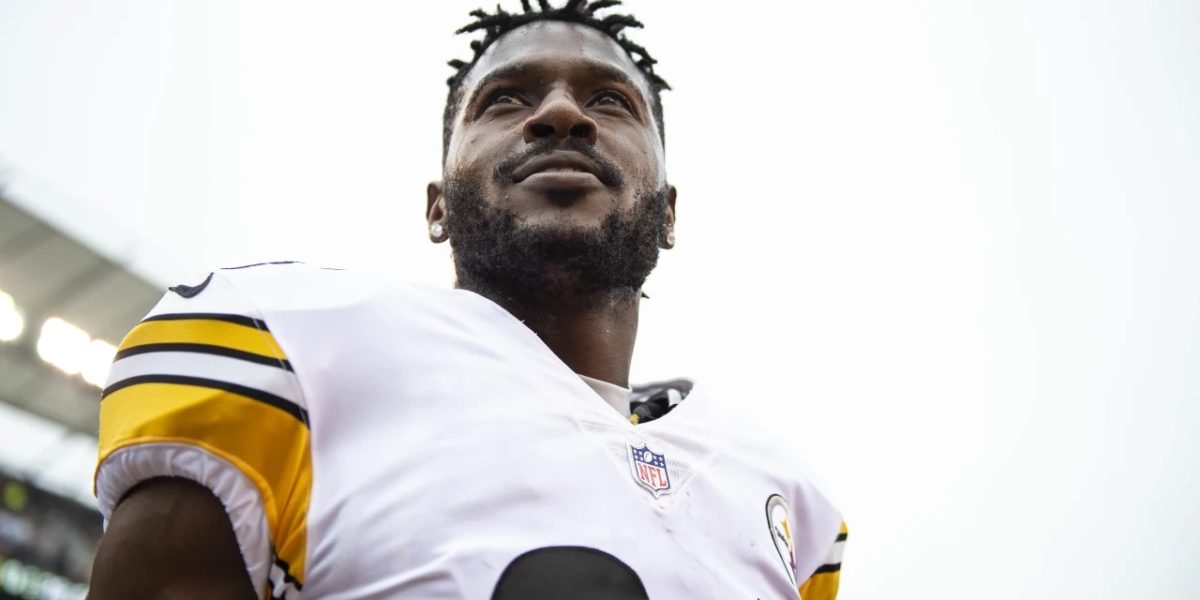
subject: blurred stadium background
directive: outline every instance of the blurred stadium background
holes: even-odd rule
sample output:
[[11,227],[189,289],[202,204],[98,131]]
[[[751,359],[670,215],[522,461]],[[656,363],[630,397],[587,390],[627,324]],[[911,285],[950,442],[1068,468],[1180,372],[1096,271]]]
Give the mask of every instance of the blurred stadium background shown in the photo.
[[[634,380],[699,375],[717,396],[742,404],[795,443],[841,501],[852,530],[842,597],[855,599],[1200,598],[1200,437],[1200,69],[1200,4],[1193,0],[1023,0],[688,3],[629,0],[629,8],[648,25],[636,38],[653,51],[675,91],[666,98],[671,178],[680,187],[680,243],[652,277],[634,364]],[[447,248],[426,243],[424,185],[438,173],[446,60],[469,52],[451,33],[481,1],[395,2],[0,0],[0,438],[0,599],[79,598],[101,526],[91,495],[98,389],[112,347],[169,284],[198,281],[210,267],[283,259],[386,273],[441,286],[451,279]]]
[[93,554],[101,532],[101,519],[95,509],[89,477],[95,463],[98,396],[118,341],[160,297],[156,287],[19,207],[0,189],[0,325],[0,595],[0,599],[63,599],[84,597]]

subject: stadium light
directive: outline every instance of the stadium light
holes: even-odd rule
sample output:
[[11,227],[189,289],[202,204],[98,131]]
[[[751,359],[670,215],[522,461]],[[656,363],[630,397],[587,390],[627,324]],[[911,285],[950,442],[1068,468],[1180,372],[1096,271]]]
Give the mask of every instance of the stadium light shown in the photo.
[[97,387],[101,388],[105,385],[113,359],[117,351],[115,346],[103,340],[95,339],[89,344],[81,370],[81,374],[84,380]]
[[83,329],[67,321],[57,317],[51,317],[44,322],[37,345],[37,352],[42,359],[69,375],[80,374],[85,381],[94,386],[102,388],[106,381],[112,361],[117,350],[115,346],[101,339],[94,339]]
[[24,319],[18,309],[12,296],[0,290],[0,342],[10,342],[15,340],[20,337],[24,329]]
[[79,373],[83,365],[91,340],[90,336],[82,329],[62,319],[56,317],[52,317],[44,321],[37,345],[37,352],[42,359],[68,374],[73,375]]

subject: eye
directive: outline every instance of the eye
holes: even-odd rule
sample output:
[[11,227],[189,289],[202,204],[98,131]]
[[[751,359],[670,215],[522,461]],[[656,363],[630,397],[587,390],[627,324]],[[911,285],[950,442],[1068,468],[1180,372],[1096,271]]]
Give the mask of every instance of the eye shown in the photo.
[[508,90],[501,90],[491,95],[485,104],[485,108],[496,105],[502,105],[523,106],[527,104],[520,96],[513,92]]
[[604,90],[595,96],[590,105],[597,106],[614,106],[622,108],[632,113],[632,106],[627,97],[617,91],[611,90]]

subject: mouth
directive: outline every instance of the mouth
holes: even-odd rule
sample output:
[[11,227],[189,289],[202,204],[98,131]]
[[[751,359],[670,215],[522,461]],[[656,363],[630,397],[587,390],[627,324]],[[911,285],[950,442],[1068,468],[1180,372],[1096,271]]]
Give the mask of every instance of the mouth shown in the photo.
[[527,161],[515,169],[512,174],[512,183],[519,183],[532,178],[540,180],[588,181],[600,182],[602,173],[599,165],[579,153],[570,151],[556,151],[551,153],[535,157]]

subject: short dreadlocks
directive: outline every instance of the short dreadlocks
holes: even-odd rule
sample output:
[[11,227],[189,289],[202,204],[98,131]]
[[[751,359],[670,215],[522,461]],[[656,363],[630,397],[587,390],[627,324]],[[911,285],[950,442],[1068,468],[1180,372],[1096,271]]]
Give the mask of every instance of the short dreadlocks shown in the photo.
[[646,78],[654,101],[652,111],[664,145],[665,137],[660,92],[671,87],[653,71],[656,62],[643,47],[628,39],[622,31],[627,28],[640,28],[644,25],[631,15],[615,14],[597,16],[598,11],[622,4],[620,0],[568,0],[564,6],[557,8],[551,6],[549,0],[537,0],[536,10],[529,0],[521,0],[522,13],[508,13],[499,4],[492,15],[479,8],[469,13],[476,20],[457,30],[456,34],[485,30],[485,36],[470,43],[473,55],[470,61],[454,59],[448,63],[456,71],[447,81],[449,91],[444,111],[443,144],[443,161],[447,153],[457,107],[462,95],[461,86],[467,75],[487,48],[504,34],[530,23],[541,21],[562,21],[581,24],[605,33],[623,48]]

